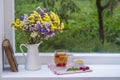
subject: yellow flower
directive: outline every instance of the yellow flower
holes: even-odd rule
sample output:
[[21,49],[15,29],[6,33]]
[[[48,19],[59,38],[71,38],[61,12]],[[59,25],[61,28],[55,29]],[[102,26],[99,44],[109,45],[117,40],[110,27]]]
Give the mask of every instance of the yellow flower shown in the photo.
[[58,28],[52,24],[51,23],[51,28],[50,26],[51,30],[55,31],[54,30]]
[[39,21],[42,25],[44,22],[41,17],[40,15],[36,20]]
[[59,19],[58,15],[51,11],[50,14],[51,19],[55,20],[59,20]]
[[11,27],[15,26],[15,22],[12,22],[11,25]]
[[20,24],[21,23],[19,19],[16,19],[15,23],[18,24]]
[[51,20],[48,14],[46,12],[44,15],[43,21],[50,22]]
[[35,16],[33,17],[39,16],[39,13],[35,11],[33,11],[30,15],[31,16]]
[[12,23],[11,22],[11,26],[14,26],[16,30],[17,29],[20,28],[21,30],[23,26],[22,25],[21,21],[18,19],[16,19],[16,21]]
[[29,20],[29,23],[34,23],[35,21],[36,20],[33,19]]
[[34,11],[33,14],[38,16],[40,14],[36,11]]
[[59,27],[60,32],[63,32],[64,27],[64,23],[61,23],[61,25]]
[[59,29],[60,24],[60,20],[58,16],[58,15],[51,11],[50,14],[50,16],[54,26],[55,26]]
[[54,19],[55,17],[55,13],[51,11],[50,14],[51,19]]
[[64,23],[61,23],[61,29],[64,29]]
[[31,14],[28,18],[30,19],[34,19],[35,17],[32,15]]

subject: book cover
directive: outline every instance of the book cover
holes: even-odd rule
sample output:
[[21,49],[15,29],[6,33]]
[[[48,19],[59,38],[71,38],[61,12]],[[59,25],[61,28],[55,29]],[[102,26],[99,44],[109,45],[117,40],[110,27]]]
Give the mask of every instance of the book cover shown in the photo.
[[14,55],[14,52],[12,47],[8,39],[4,39],[6,40],[3,40],[2,46],[7,58],[12,71],[13,72],[18,72],[18,65],[16,59]]

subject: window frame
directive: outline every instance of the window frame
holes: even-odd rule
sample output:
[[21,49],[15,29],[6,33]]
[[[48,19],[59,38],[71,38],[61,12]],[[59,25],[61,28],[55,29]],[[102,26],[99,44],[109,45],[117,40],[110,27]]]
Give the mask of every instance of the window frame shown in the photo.
[[15,8],[14,10],[14,0],[3,0],[4,2],[4,39],[7,39],[5,38],[9,39],[11,44],[14,49],[13,49],[15,53],[15,32],[13,28],[12,29],[10,25],[11,23],[12,22],[13,22],[15,17],[14,16],[15,13],[14,12]]
[[[14,53],[15,51],[15,42],[14,37],[15,39],[14,29],[11,28],[10,25],[11,22],[14,21],[14,0],[0,0],[0,7],[2,10],[0,14],[0,22],[3,24],[0,24],[0,35],[1,33],[0,39],[0,43],[2,46],[2,43],[3,39],[8,38],[10,41],[14,49]],[[76,58],[85,59],[88,64],[111,64],[115,65],[113,64],[120,64],[120,54],[112,53],[114,54],[105,54],[107,53],[103,54],[96,53],[80,54],[77,53],[73,54],[75,57]],[[43,59],[41,59],[43,62],[43,64],[47,64],[47,62],[49,59],[52,63],[53,61],[53,54],[51,53],[46,54],[42,53],[41,52],[40,57]],[[18,64],[23,64],[24,62],[22,55],[23,54],[15,54],[18,62]],[[2,72],[2,54],[0,54],[0,74],[1,74],[2,74],[3,70]],[[0,53],[2,53],[2,47],[1,45],[0,48]],[[1,78],[1,75],[0,76],[0,79],[2,79],[4,78]]]
[[[2,42],[4,38],[4,3],[3,5],[4,0],[0,0],[0,11],[1,9],[0,16],[0,45],[2,45]],[[2,59],[3,54],[0,54],[0,65],[3,65],[3,61],[2,63],[3,57]],[[2,66],[0,66],[0,75],[2,72]],[[0,46],[0,53],[2,53],[2,46]],[[1,74],[0,77],[1,79]]]
[[[1,44],[0,49],[0,53],[3,53],[2,46],[2,42],[5,38],[9,39],[12,46],[13,47],[15,48],[14,39],[14,29],[11,28],[10,25],[11,22],[14,21],[14,0],[0,0],[0,11],[1,9],[0,16],[0,23],[1,21],[0,26],[0,46]],[[0,69],[0,73],[2,73],[3,69],[3,65],[6,61],[5,57],[6,59],[5,55],[1,54],[0,55],[0,66],[1,64]],[[1,74],[0,77],[1,79]],[[4,61],[3,59],[4,57]]]
[[[14,0],[3,0],[1,1],[4,3],[3,6],[4,11],[3,9],[4,13],[4,25],[3,23],[4,27],[4,30],[3,28],[4,34],[4,36],[2,37],[9,39],[13,48],[14,52],[15,53],[15,34],[14,28],[12,28],[10,27],[10,23],[14,21],[15,15],[14,17],[15,13],[14,9],[15,11]],[[85,54],[85,57],[84,54],[80,54],[76,53],[74,54],[77,55],[79,57],[81,57],[81,55],[84,57],[89,58],[89,57],[94,55],[94,57],[96,59],[95,57],[99,57],[98,56],[102,58],[103,57],[107,57],[107,56],[112,58],[110,59],[114,58],[118,57],[115,55],[119,55],[118,56],[120,55],[116,53],[112,53],[113,57],[111,57],[111,55],[109,52],[108,54],[104,53],[106,54],[102,53],[103,54],[97,53],[89,53]],[[22,52],[21,54],[19,53],[20,54],[14,54],[17,55],[15,56],[19,59],[24,58],[22,56]],[[41,53],[43,54],[39,54],[45,57],[50,57],[51,55],[51,53],[47,54]],[[23,63],[25,61],[21,60],[20,63]],[[7,60],[5,60],[5,63],[7,63]],[[19,63],[19,60],[18,61]]]

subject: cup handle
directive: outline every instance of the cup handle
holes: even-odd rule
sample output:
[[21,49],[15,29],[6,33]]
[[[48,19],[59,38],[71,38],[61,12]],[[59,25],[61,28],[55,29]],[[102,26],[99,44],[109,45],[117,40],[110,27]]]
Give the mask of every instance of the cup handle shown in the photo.
[[20,44],[20,49],[24,57],[25,60],[26,58],[25,54],[22,48],[23,46],[27,48],[28,48],[26,44]]
[[67,66],[71,66],[73,62],[74,55],[72,54],[68,54],[69,59],[68,57],[68,63],[69,65]]

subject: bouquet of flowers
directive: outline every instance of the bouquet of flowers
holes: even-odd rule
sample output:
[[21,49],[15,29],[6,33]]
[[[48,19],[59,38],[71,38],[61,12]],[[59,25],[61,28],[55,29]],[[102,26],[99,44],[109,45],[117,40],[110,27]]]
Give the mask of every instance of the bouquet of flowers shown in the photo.
[[58,15],[51,11],[47,11],[46,9],[41,9],[39,6],[35,11],[31,11],[29,14],[25,14],[18,19],[16,19],[16,21],[11,23],[11,27],[12,25],[16,30],[20,30],[24,31],[29,38],[28,41],[29,44],[34,44],[38,43],[44,39],[46,39],[46,40],[51,37],[55,36],[55,33],[58,32],[62,32],[62,31],[64,28],[64,23],[61,23]]

